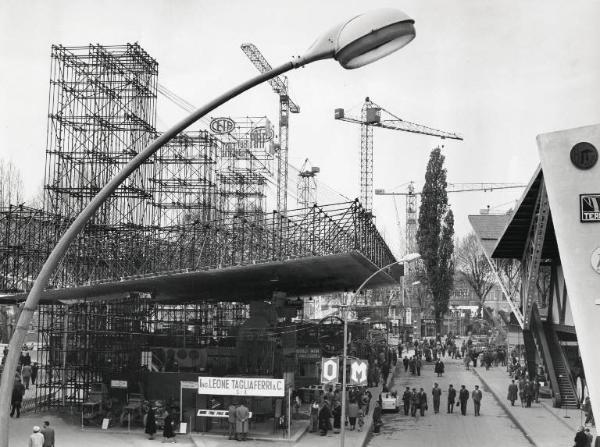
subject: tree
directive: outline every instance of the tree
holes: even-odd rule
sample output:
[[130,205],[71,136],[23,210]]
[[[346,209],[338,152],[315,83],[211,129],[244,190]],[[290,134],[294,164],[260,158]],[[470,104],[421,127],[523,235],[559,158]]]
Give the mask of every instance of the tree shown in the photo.
[[494,284],[494,274],[487,260],[484,252],[474,233],[470,233],[461,240],[456,254],[457,268],[459,273],[469,285],[478,299],[478,312],[483,318],[483,313],[488,311],[485,305],[486,299]]
[[441,332],[443,318],[448,309],[450,293],[453,286],[454,264],[453,256],[454,248],[453,238],[454,232],[454,219],[452,211],[448,209],[446,170],[443,166],[445,158],[441,153],[440,147],[431,152],[425,176],[425,183],[422,192],[417,234],[417,242],[423,265],[423,274],[421,280],[427,287],[431,294],[434,314],[436,321],[438,333]]
[[10,205],[17,205],[23,203],[23,181],[20,173],[17,167],[11,162],[0,159],[0,208],[8,207]]

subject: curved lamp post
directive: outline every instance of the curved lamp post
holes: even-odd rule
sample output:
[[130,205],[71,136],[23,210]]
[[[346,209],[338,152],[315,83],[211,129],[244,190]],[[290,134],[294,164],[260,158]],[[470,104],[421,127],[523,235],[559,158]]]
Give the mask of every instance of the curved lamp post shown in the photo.
[[[343,359],[342,376],[342,406],[341,421],[340,446],[344,447],[345,439],[345,426],[346,404],[346,390],[347,380],[346,376],[347,360],[348,328],[347,323],[348,317],[347,312],[349,304],[343,305],[344,313],[343,317],[344,323]],[[414,261],[422,257],[417,253],[412,253],[407,255],[403,258],[387,265],[381,268],[368,277],[358,288],[353,294],[352,300],[353,302],[369,281],[383,271],[396,264],[407,263]]]
[[344,68],[354,69],[378,60],[408,44],[415,37],[414,20],[402,12],[394,9],[382,9],[365,13],[354,17],[333,28],[316,40],[304,55],[257,76],[228,91],[192,113],[160,136],[138,154],[114,177],[109,181],[76,218],[55,246],[42,268],[25,302],[13,335],[10,341],[8,354],[0,385],[0,447],[8,447],[8,422],[10,401],[20,350],[41,295],[53,273],[72,242],[103,203],[131,173],[166,143],[205,115],[232,98],[255,86],[290,70],[298,68],[315,61],[332,58],[338,61]]

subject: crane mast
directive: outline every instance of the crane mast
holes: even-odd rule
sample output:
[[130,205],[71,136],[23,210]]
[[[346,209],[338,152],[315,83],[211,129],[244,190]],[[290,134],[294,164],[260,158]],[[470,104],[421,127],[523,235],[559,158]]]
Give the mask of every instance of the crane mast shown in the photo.
[[[379,195],[402,196],[406,196],[406,253],[413,253],[418,251],[416,245],[416,236],[418,220],[417,196],[421,194],[421,191],[415,191],[414,183],[412,180],[408,185],[407,192],[387,192],[382,189],[376,189],[374,194]],[[448,193],[468,192],[477,191],[489,192],[494,190],[522,188],[526,186],[525,184],[511,183],[483,183],[448,183],[447,188]]]
[[361,109],[361,114],[360,118],[347,116],[342,108],[335,109],[335,119],[361,125],[361,167],[360,190],[360,197],[362,205],[368,212],[372,212],[373,190],[373,127],[377,127],[406,132],[438,137],[444,139],[449,139],[462,140],[462,137],[457,134],[436,129],[407,121],[400,118],[373,102],[367,97]]
[[[268,81],[275,93],[279,95],[279,148],[277,152],[277,209],[282,215],[287,213],[288,164],[288,157],[289,149],[288,145],[289,129],[289,113],[300,113],[300,107],[291,100],[288,95],[288,90],[287,77],[283,76],[278,76]],[[253,43],[246,43],[241,45],[242,50],[259,72],[264,73],[270,71],[272,67]]]

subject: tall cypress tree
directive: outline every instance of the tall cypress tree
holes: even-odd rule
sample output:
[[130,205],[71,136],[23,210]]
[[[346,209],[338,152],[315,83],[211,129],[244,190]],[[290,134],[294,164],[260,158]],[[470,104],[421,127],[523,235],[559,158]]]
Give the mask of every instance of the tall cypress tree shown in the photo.
[[448,305],[453,282],[454,266],[453,255],[454,217],[452,211],[448,209],[446,170],[444,166],[445,157],[441,153],[440,147],[431,152],[425,176],[425,183],[422,192],[417,234],[417,242],[423,263],[424,272],[423,279],[433,299],[433,307],[438,333],[441,333],[443,317],[448,310]]

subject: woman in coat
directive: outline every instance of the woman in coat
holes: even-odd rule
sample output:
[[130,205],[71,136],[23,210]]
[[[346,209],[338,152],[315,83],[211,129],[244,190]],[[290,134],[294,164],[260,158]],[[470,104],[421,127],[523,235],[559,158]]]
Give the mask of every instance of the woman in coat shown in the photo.
[[149,435],[150,440],[154,439],[154,436],[157,431],[157,429],[154,409],[150,406],[148,411],[146,415],[145,429],[145,433]]
[[356,421],[358,416],[359,408],[358,403],[354,400],[349,403],[348,408],[348,416],[349,420],[350,430],[354,430],[356,425]]
[[165,411],[164,425],[163,432],[163,438],[164,436],[163,442],[176,442],[175,439],[174,440],[175,435],[173,427],[173,419],[171,415],[168,411]]
[[325,436],[329,428],[331,413],[329,406],[328,400],[324,400],[322,407],[319,412],[318,418],[319,424],[320,435]]
[[318,402],[313,400],[313,401],[310,406],[310,432],[316,432],[318,429],[318,422],[319,406]]
[[373,430],[375,433],[379,433],[380,429],[383,424],[381,414],[382,416],[382,409],[380,404],[376,400],[375,406],[373,410]]

